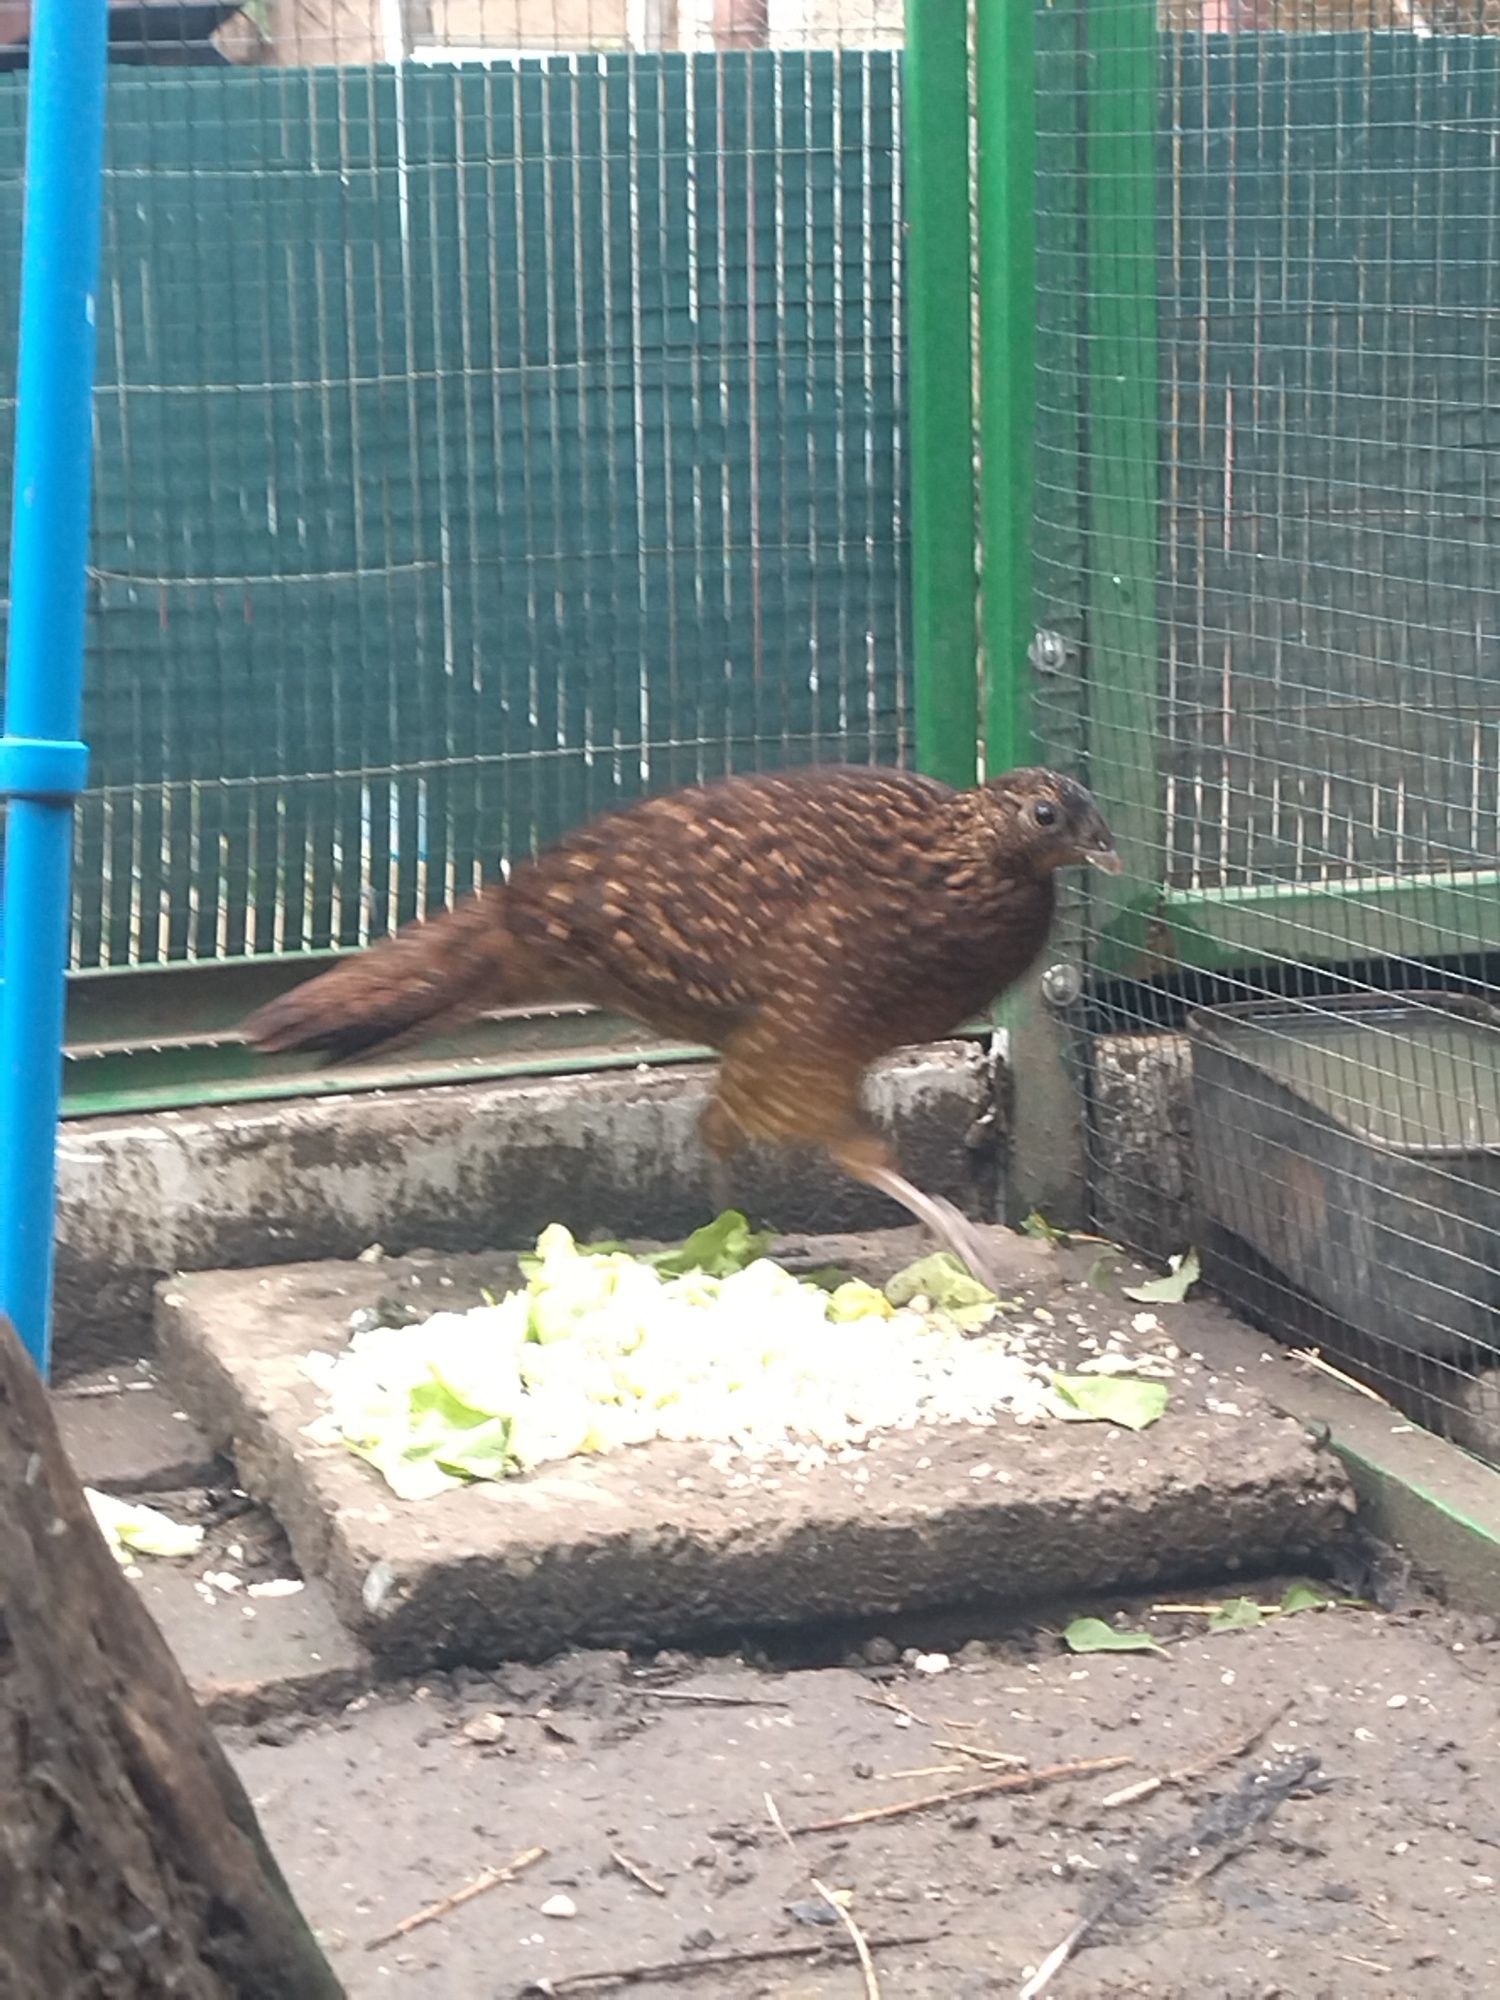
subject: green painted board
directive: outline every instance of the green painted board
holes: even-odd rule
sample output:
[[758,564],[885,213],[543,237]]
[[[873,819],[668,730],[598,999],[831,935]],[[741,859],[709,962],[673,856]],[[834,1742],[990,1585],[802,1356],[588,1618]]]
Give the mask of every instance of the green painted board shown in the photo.
[[1493,870],[1362,878],[1323,884],[1273,884],[1215,891],[1166,891],[1133,904],[1104,930],[1094,960],[1103,971],[1148,976],[1189,968],[1222,972],[1238,965],[1341,965],[1361,960],[1404,959],[1422,963],[1500,953],[1500,871]]

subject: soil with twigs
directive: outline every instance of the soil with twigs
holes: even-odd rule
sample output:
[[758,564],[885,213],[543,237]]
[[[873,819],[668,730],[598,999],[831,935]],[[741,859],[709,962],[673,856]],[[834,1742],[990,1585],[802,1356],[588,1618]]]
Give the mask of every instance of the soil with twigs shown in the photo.
[[[1500,1992],[1500,1646],[1494,1629],[1454,1617],[1399,1585],[1363,1579],[1388,1606],[1274,1613],[1288,1580],[1238,1584],[1202,1599],[1248,1597],[1269,1609],[1252,1628],[1210,1633],[1207,1610],[1120,1604],[1060,1607],[1056,1620],[984,1635],[958,1621],[805,1645],[800,1658],[574,1655],[546,1667],[466,1673],[372,1693],[341,1712],[229,1732],[230,1747],[294,1889],[354,1998],[516,2000],[527,1994],[675,1994],[714,2000],[976,2000],[1030,1990],[1054,2000],[1271,2000]],[[1084,1609],[1157,1639],[1163,1652],[1072,1654],[1060,1628]]]

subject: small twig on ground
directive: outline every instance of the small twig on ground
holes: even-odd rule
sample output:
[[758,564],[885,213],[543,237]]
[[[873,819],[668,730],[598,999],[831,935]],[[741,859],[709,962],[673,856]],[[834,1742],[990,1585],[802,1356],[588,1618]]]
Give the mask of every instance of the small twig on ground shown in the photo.
[[[1211,1616],[1222,1611],[1224,1607],[1223,1603],[1175,1603],[1155,1603],[1150,1606],[1150,1614],[1155,1615],[1200,1615]],[[1280,1612],[1280,1604],[1259,1603],[1256,1607],[1264,1616],[1271,1616]]]
[[783,1699],[717,1692],[645,1687],[626,1687],[620,1691],[627,1696],[693,1705],[722,1707],[786,1708],[789,1704]]
[[1290,1358],[1329,1376],[1368,1399],[1373,1400],[1388,1408],[1392,1407],[1388,1399],[1369,1385],[1348,1374],[1323,1358],[1317,1348],[1289,1349]]
[[1022,1768],[1030,1761],[1025,1756],[990,1749],[983,1746],[939,1739],[934,1741],[934,1749],[956,1752],[980,1764],[1013,1768]]
[[834,1832],[999,1793],[1026,1792],[1062,1780],[1116,1770],[1129,1765],[1134,1760],[1126,1754],[1078,1761],[1032,1770],[1009,1772],[966,1785],[803,1825],[791,1830],[794,1835]]
[[1167,1786],[1188,1782],[1254,1749],[1294,1705],[1289,1698],[1248,1730],[1216,1745],[1188,1764],[1149,1778],[1110,1794],[1099,1802],[1102,1807],[1112,1808],[1139,1802]]
[[[866,1939],[847,1908],[815,1875],[809,1872],[809,1881],[814,1891],[842,1925],[859,1962],[864,1979],[866,2000],[881,2000],[880,1986],[870,1949]],[[797,1855],[794,1839],[787,1827],[773,1796],[767,1791],[763,1799],[771,1822],[791,1853]]]
[[654,1879],[642,1868],[619,1850],[611,1850],[610,1859],[618,1869],[651,1893],[659,1897],[665,1897],[668,1893],[666,1887]]
[[796,1856],[795,1840],[787,1827],[773,1796],[768,1792],[763,1795],[766,1811],[776,1832],[790,1851]]
[[98,1383],[63,1384],[50,1390],[52,1401],[91,1400],[117,1397],[124,1394],[149,1390],[156,1385],[147,1379]]
[[545,1855],[545,1848],[538,1846],[524,1851],[504,1866],[485,1868],[480,1874],[451,1894],[414,1912],[386,1931],[368,1941],[365,1948],[374,1951],[407,1935],[420,1927],[444,1917],[468,1902],[496,1887],[509,1882]]
[[909,1723],[921,1726],[928,1726],[923,1719],[897,1697],[888,1693],[879,1694],[862,1694],[857,1698],[863,1703],[885,1709],[902,1718]]
[[865,1986],[866,2000],[881,2000],[881,1991],[869,1944],[848,1909],[831,1895],[815,1875],[809,1878],[815,1890],[834,1912],[843,1926],[860,1964]]
[[[531,2000],[531,1996],[542,1996],[542,2000],[562,2000],[567,1996],[615,1986],[633,1986],[655,1981],[685,1980],[711,1972],[760,1963],[815,1960],[833,1953],[846,1959],[854,1955],[852,1946],[846,1937],[832,1936],[813,1942],[707,1952],[660,1962],[599,1970],[529,1983],[519,1990],[518,2000]],[[882,1935],[866,1940],[871,1951],[913,1948],[941,1941],[942,1932]]]
[[1078,1921],[1060,1943],[1040,1964],[1032,1976],[1021,1989],[1017,2000],[1036,2000],[1057,1973],[1066,1964],[1094,1924],[1095,1919],[1086,1915]]
[[1363,1902],[1359,1906],[1365,1913],[1384,1926],[1394,1934],[1394,1940],[1398,1942],[1404,1941],[1405,1933],[1382,1912],[1371,1903]]

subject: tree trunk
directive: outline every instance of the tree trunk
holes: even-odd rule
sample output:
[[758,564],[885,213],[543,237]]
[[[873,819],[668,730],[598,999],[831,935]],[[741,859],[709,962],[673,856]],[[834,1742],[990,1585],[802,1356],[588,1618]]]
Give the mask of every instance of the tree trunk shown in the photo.
[[0,1947],[0,1992],[9,2000],[339,2000],[342,1992],[279,1873],[244,1793],[161,1636],[99,1533],[64,1451],[45,1392],[9,1324],[0,1318]]

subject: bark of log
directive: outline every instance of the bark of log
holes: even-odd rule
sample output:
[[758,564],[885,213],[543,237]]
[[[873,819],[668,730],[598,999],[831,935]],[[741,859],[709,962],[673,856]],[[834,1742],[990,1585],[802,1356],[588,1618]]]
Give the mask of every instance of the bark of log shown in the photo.
[[45,1392],[10,1326],[0,1318],[0,1996],[21,2000],[340,2000],[342,1991],[285,1885],[244,1792],[159,1632],[95,1525],[81,1486],[67,1461]]

